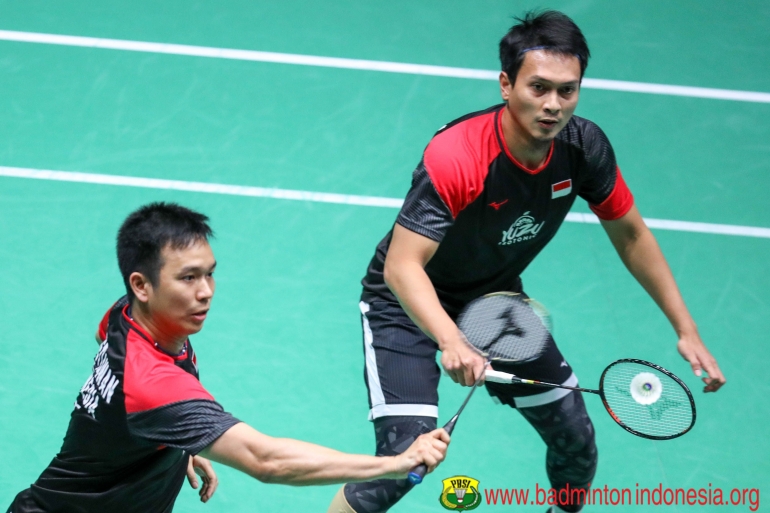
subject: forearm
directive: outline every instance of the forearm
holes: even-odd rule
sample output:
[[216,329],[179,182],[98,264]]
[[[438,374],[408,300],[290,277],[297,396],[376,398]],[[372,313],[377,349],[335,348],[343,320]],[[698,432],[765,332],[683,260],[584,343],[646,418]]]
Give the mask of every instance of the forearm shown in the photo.
[[295,485],[299,486],[329,484],[362,481],[384,477],[391,473],[394,468],[393,458],[348,454],[305,442],[289,439],[274,439],[269,453],[257,457],[268,462],[269,471],[262,476],[265,482]]
[[443,308],[433,285],[423,267],[417,262],[404,262],[386,268],[385,281],[389,288],[397,298],[403,309],[417,326],[438,344],[439,348],[443,350],[445,342],[456,338],[458,329],[456,325]]
[[671,271],[653,234],[643,223],[625,237],[611,239],[621,259],[630,272],[657,304],[667,317],[675,330],[680,336],[697,331],[696,325],[685,304]]
[[294,485],[298,486],[328,484],[362,481],[384,477],[394,477],[395,467],[394,458],[347,454],[313,444],[291,439],[269,437],[258,432],[245,424],[239,424],[230,429],[235,431],[225,435],[201,453],[203,456],[241,471],[263,482]]

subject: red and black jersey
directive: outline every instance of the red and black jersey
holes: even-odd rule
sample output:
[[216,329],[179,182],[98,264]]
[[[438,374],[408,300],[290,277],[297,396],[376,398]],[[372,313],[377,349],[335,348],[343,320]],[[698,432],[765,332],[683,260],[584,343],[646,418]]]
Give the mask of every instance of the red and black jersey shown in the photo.
[[32,486],[18,495],[9,510],[14,513],[66,512],[121,513],[171,512],[185,477],[189,456],[197,454],[239,421],[225,411],[200,384],[194,351],[187,340],[184,353],[174,357],[161,350],[144,330],[131,319],[129,306],[125,298],[112,307],[101,323],[99,332],[104,340],[94,360],[93,371],[78,395],[61,451]]
[[[538,169],[528,169],[511,155],[503,139],[502,116],[505,105],[497,105],[486,110],[469,114],[442,127],[429,143],[413,175],[412,184],[396,222],[406,228],[440,243],[438,250],[425,268],[445,309],[455,314],[469,301],[489,292],[520,290],[520,275],[534,258],[555,235],[578,195],[587,201],[593,212],[602,219],[611,220],[624,216],[633,205],[633,198],[618,169],[613,149],[602,130],[590,121],[574,115],[554,139],[545,162]],[[383,279],[384,263],[392,235],[392,230],[380,241],[363,280],[363,299],[368,302],[379,300],[396,301]]]

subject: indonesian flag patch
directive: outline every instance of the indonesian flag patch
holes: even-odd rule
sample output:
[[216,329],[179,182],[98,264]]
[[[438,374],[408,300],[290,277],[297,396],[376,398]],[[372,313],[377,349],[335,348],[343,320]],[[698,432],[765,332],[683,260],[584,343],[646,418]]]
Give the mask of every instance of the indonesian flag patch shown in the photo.
[[552,185],[552,200],[560,197],[566,196],[570,194],[572,190],[572,183],[571,178],[563,181],[556,183]]

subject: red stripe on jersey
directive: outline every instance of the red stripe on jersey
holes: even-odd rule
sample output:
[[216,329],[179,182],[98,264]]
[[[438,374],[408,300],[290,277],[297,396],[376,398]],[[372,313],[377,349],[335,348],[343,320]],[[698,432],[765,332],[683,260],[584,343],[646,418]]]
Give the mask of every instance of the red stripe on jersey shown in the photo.
[[557,183],[552,185],[552,192],[557,192],[566,189],[571,188],[572,184],[571,179],[569,179]]
[[174,363],[174,358],[161,352],[147,339],[135,329],[136,325],[132,321],[132,326],[127,335],[123,387],[126,413],[134,413],[149,410],[177,402],[195,399],[214,400],[197,379]]
[[423,161],[427,172],[436,190],[455,218],[461,211],[481,194],[491,163],[502,152],[496,136],[494,121],[496,112],[490,112],[463,121],[434,136],[424,152]]
[[120,300],[119,300],[112,304],[112,305],[106,312],[100,322],[98,328],[98,333],[101,341],[106,340],[107,336],[108,323],[110,315],[115,306]]
[[109,308],[105,314],[99,324],[98,329],[98,333],[99,337],[102,342],[107,339],[107,331],[109,316],[112,310],[112,307]]
[[524,171],[532,175],[537,174],[547,167],[553,154],[555,144],[552,140],[548,154],[545,160],[541,165],[534,169],[528,168],[514,157],[505,143],[505,139],[502,124],[503,112],[501,109],[497,122],[497,127],[500,136],[500,140],[503,141],[503,148],[506,155],[512,162]]
[[614,189],[606,199],[598,205],[593,205],[589,204],[590,209],[602,220],[615,220],[625,215],[631,208],[634,204],[634,199],[632,194],[625,182],[619,169],[616,167],[617,174]]

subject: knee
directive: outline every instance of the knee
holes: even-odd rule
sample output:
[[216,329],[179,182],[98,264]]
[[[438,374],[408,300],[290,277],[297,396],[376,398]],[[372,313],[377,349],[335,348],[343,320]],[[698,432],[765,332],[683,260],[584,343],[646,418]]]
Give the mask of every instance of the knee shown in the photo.
[[[414,486],[405,479],[395,480],[385,479],[367,482],[346,484],[343,491],[345,500],[356,513],[383,513],[387,511],[403,497]],[[435,418],[427,417],[383,417],[375,420],[376,456],[392,456],[404,452],[420,435],[431,431],[436,428],[437,422]]]
[[586,411],[581,397],[577,394],[569,394],[574,395],[572,407],[563,409],[564,416],[558,424],[550,431],[546,441],[548,447],[547,466],[550,474],[561,477],[564,482],[569,482],[573,485],[583,486],[591,482],[595,474],[598,461],[598,450],[596,444],[594,427]]
[[383,417],[375,419],[374,423],[376,444],[376,450],[375,454],[378,456],[390,456],[402,453],[421,435],[437,428],[437,419],[431,417],[411,416],[395,416],[393,417]]

